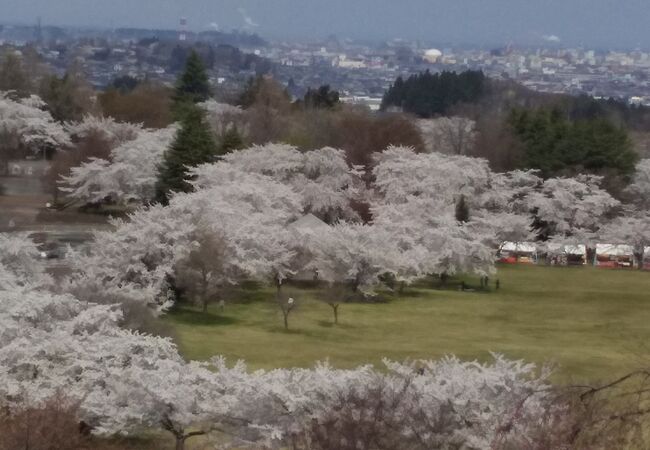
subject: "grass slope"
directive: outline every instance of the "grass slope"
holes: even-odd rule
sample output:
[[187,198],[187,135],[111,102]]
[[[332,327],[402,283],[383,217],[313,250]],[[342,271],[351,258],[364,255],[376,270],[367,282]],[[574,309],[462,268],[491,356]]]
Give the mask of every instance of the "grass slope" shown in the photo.
[[290,332],[283,331],[281,312],[272,301],[274,292],[267,290],[242,290],[235,304],[228,304],[222,315],[214,304],[207,316],[192,308],[182,307],[166,316],[164,320],[173,326],[182,353],[189,359],[206,359],[215,354],[225,355],[229,360],[245,359],[251,368],[310,366],[316,361],[328,358],[335,366],[349,367],[365,363],[379,363],[383,357],[401,360],[408,358],[437,358],[451,353],[464,358],[489,359],[491,351],[540,363],[550,362],[559,364],[556,379],[563,381],[593,380],[609,378],[650,362],[650,273],[583,268],[509,266],[499,268],[500,289],[489,293],[413,288],[385,303],[367,304],[343,304],[339,310],[339,325],[333,325],[331,307],[313,300],[313,292],[306,290],[293,292],[300,306],[290,316]]

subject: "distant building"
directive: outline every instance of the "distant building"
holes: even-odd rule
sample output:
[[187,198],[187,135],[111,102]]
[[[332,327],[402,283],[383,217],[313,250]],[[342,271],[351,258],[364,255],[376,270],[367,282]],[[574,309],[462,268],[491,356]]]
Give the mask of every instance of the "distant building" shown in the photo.
[[369,108],[372,111],[379,111],[382,102],[382,98],[366,96],[346,96],[339,98],[342,103],[365,106]]
[[336,61],[336,65],[341,68],[352,69],[357,69],[366,68],[367,66],[364,61],[358,60],[348,59],[346,55],[340,55]]
[[427,62],[433,64],[437,63],[441,58],[442,58],[443,54],[440,50],[436,49],[429,49],[424,52],[423,59]]
[[183,42],[187,40],[187,19],[183,16],[180,20],[179,37],[179,41]]

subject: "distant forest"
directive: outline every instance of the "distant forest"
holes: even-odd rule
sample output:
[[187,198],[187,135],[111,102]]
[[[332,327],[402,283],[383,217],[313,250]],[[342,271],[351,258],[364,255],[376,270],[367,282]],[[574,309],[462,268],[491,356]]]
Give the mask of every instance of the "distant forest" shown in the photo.
[[476,124],[476,142],[472,151],[472,155],[487,158],[495,170],[511,170],[517,168],[539,169],[544,177],[571,175],[584,171],[605,176],[605,185],[614,192],[626,183],[640,154],[634,148],[641,148],[650,135],[650,108],[630,105],[618,99],[596,99],[587,95],[576,96],[536,92],[515,82],[490,79],[480,71],[450,72],[431,73],[427,71],[404,78],[399,76],[385,93],[382,103],[382,111],[401,111],[423,119],[458,116],[473,120]]
[[400,75],[383,96],[382,109],[386,110],[393,105],[423,118],[427,118],[439,115],[446,115],[451,107],[459,103],[474,103],[480,99],[485,92],[486,84],[486,78],[482,71],[467,71],[460,73],[445,71],[433,74],[426,70],[426,72],[414,75],[405,80]]

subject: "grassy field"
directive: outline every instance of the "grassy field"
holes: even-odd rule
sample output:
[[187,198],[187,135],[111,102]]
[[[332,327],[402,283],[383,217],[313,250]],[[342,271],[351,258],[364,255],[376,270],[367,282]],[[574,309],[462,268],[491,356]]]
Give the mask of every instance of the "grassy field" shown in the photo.
[[227,305],[223,314],[215,304],[207,315],[191,308],[181,307],[162,319],[174,327],[181,351],[188,359],[205,359],[217,354],[225,355],[229,360],[244,359],[253,368],[300,366],[305,367],[327,358],[336,366],[348,367],[366,363],[379,363],[382,357],[402,360],[408,358],[437,358],[450,353],[465,358],[487,360],[493,351],[539,363],[553,363],[558,365],[556,376],[557,381],[571,381],[607,379],[642,365],[650,366],[650,273],[589,268],[569,268],[510,266],[499,268],[500,290],[490,292],[463,292],[420,287],[408,289],[402,296],[391,298],[386,303],[364,304],[343,304],[340,309],[338,326],[333,324],[331,308],[314,300],[312,290],[293,291],[299,306],[290,316],[290,331],[283,330],[281,311],[273,302],[273,294],[271,290],[249,289],[238,293],[238,302]]

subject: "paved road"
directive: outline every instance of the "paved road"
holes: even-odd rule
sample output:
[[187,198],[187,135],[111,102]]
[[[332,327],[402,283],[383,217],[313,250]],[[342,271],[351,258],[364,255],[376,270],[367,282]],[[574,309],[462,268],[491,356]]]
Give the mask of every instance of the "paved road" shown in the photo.
[[0,184],[3,194],[9,196],[38,195],[42,195],[45,193],[43,184],[41,179],[34,177],[12,177],[0,176]]
[[39,179],[30,178],[12,178],[9,189],[4,191],[4,195],[0,195],[0,232],[24,232],[29,233],[33,240],[37,242],[47,257],[46,261],[49,268],[64,268],[67,264],[64,257],[68,246],[79,249],[89,248],[92,242],[94,231],[111,229],[106,217],[99,215],[81,213],[73,209],[61,211],[51,210],[45,206],[52,199],[41,191]]

